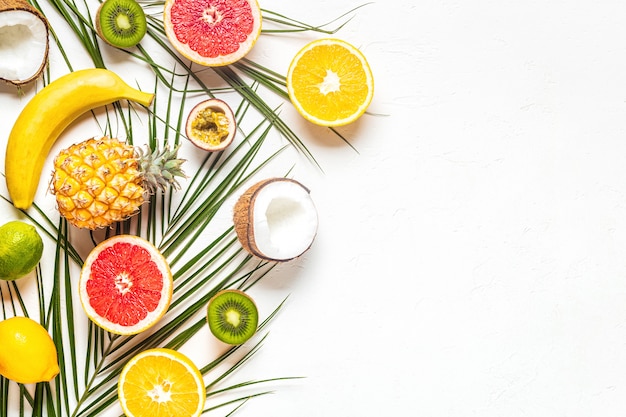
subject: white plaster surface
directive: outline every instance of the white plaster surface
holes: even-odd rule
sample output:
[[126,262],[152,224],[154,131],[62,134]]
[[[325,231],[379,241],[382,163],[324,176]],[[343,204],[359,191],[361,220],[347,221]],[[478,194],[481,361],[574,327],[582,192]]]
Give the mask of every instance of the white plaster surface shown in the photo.
[[[374,73],[376,90],[370,113],[343,130],[356,152],[324,130],[311,128],[286,106],[282,113],[310,138],[308,144],[324,169],[323,174],[299,160],[294,174],[310,187],[320,214],[320,229],[312,249],[298,261],[280,267],[257,291],[261,300],[289,297],[257,356],[240,373],[249,380],[298,375],[306,378],[264,385],[275,393],[250,400],[235,415],[277,417],[380,416],[479,417],[616,417],[626,415],[626,106],[626,3],[617,1],[387,0],[372,3],[355,12],[353,20],[335,35],[358,46],[367,57]],[[268,0],[261,6],[312,23],[324,22],[361,4],[353,1],[287,2]],[[276,46],[270,38],[261,38],[252,55],[282,73],[303,40],[292,34]],[[10,89],[0,89],[0,138],[4,141],[19,104]],[[206,349],[199,341],[189,351]]]

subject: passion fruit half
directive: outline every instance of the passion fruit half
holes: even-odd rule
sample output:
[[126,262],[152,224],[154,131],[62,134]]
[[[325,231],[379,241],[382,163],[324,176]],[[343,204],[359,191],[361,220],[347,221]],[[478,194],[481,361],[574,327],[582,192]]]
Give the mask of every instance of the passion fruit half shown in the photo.
[[233,112],[229,105],[221,99],[212,98],[197,104],[190,112],[187,119],[186,128],[186,136],[194,145],[202,149],[210,152],[214,152],[223,150],[232,143],[236,130],[236,120]]

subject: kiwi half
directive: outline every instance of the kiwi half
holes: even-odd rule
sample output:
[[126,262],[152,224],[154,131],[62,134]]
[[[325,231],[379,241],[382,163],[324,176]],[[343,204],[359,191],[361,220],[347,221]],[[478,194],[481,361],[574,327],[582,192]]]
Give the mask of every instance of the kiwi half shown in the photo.
[[138,44],[146,34],[147,26],[146,17],[142,7],[134,0],[105,0],[99,7],[96,17],[96,29],[99,35],[104,41],[113,46],[121,48],[125,48],[134,46]]
[[238,345],[242,344],[252,337],[256,331],[258,323],[258,310],[252,298],[242,291],[234,289],[226,289],[220,291],[210,299],[207,308],[207,322],[212,333],[216,338],[225,343],[232,345]]

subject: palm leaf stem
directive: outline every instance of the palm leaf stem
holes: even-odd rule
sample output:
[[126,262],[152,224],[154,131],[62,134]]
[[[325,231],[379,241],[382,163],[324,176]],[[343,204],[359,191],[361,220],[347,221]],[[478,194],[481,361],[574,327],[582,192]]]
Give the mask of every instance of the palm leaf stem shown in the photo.
[[[73,286],[72,280],[72,276],[70,268],[70,260],[67,251],[63,250],[63,260],[65,283],[64,281],[65,297],[65,319],[67,334],[72,335],[76,334],[74,311],[75,311],[73,302],[74,294],[72,291]],[[70,360],[72,364],[78,363],[77,347],[75,338],[70,335],[69,343]],[[72,365],[72,384],[74,388],[74,398],[78,398],[79,394],[78,371],[76,367]],[[68,237],[69,235],[68,224],[66,220],[62,220],[63,232],[59,237],[59,241],[63,241],[63,247],[69,246]],[[68,410],[65,415],[69,415],[69,403],[67,403]]]
[[[62,256],[62,243],[67,233],[67,228],[63,219],[60,219],[59,229],[59,235],[55,251],[54,280],[50,303],[51,331],[53,340],[56,347],[59,364],[60,372],[56,379],[56,401],[52,402],[50,398],[50,406],[56,405],[56,415],[69,415],[69,399],[67,370],[68,366],[66,362],[64,337],[62,322],[70,318],[72,313],[71,296],[67,298],[68,285],[71,285],[70,281],[69,270],[65,269],[64,274],[65,280],[61,280],[61,274],[62,264],[67,265],[68,260],[67,255]],[[63,317],[61,297],[62,298],[63,287],[65,287],[66,293],[66,316]],[[70,336],[70,350],[75,350],[75,344]],[[77,383],[77,376],[74,367],[70,366],[73,370],[74,380]],[[75,363],[75,355],[70,360],[70,364]],[[61,409],[64,405],[65,410]],[[61,261],[65,258],[65,262]]]
[[274,73],[260,65],[244,58],[243,59],[232,65],[251,79],[259,83],[278,96],[285,100],[289,100],[289,96],[286,87],[285,77]]
[[[80,411],[76,416],[95,416],[116,401],[117,395],[114,383],[116,378],[121,371],[127,360],[137,352],[145,349],[162,345],[169,348],[179,348],[206,324],[204,319],[200,319],[195,324],[183,326],[186,330],[184,336],[178,334],[168,343],[164,343],[179,328],[202,308],[220,287],[220,285],[188,308],[181,314],[176,316],[173,320],[165,324],[154,333],[136,345],[124,350],[124,355],[120,356],[101,368],[98,373],[102,374],[106,373],[99,383],[89,390],[89,397],[99,391],[101,393]],[[126,338],[121,344],[111,349],[109,353],[113,353],[132,338]],[[227,276],[222,283],[222,286],[231,279]],[[231,263],[226,261],[223,265],[227,266]]]
[[237,408],[227,415],[230,416],[235,411],[244,403],[253,398],[263,396],[271,393],[271,391],[267,391],[253,394],[247,396],[236,398],[220,404],[207,408],[203,412],[203,414],[209,413],[215,410],[234,404],[240,404]]
[[[242,78],[237,75],[233,69],[227,66],[225,67],[212,67],[213,71],[225,81],[258,111],[265,119],[273,121],[274,125],[278,130],[292,145],[312,162],[316,165],[321,168],[311,153],[301,140],[279,116],[277,112],[270,107],[265,100],[260,97],[257,92],[246,83]],[[158,36],[152,35],[171,56],[190,73],[203,89],[211,96],[214,95],[195,74],[162,39]],[[164,33],[161,25],[156,30]],[[263,84],[271,85],[272,84],[264,81]],[[282,96],[284,94],[278,93]]]
[[[99,373],[99,371],[104,365],[104,359],[108,353],[108,349],[110,349],[112,345],[111,342],[102,354],[103,359],[98,362],[95,369],[86,385],[82,396],[78,400],[74,412],[70,415],[73,417],[83,415],[84,411],[80,411],[82,406],[90,397],[95,390],[91,387],[94,385]],[[86,406],[85,411],[90,408]]]
[[[16,282],[11,280],[11,284],[13,288],[15,296],[13,297],[17,298],[18,303],[20,307],[20,309],[24,314],[24,315],[28,317],[28,315],[25,304]],[[14,306],[14,311],[17,313]]]
[[[188,234],[201,224],[206,224],[214,216],[229,194],[228,190],[233,190],[232,186],[239,176],[239,172],[247,168],[263,142],[269,130],[269,128],[262,133],[260,137],[241,160],[227,173],[223,181],[215,188],[210,197],[200,203],[199,208],[189,215],[186,210],[178,212],[178,216],[174,218],[165,233],[166,238],[159,246],[165,256],[167,257],[180,246]],[[171,261],[174,265],[177,259]]]
[[285,138],[299,151],[306,156],[308,160],[321,169],[321,167],[312,154],[302,141],[285,122],[283,119],[278,116],[277,112],[270,108],[268,104],[258,96],[258,95],[231,67],[218,67],[213,70],[230,83],[246,100],[250,101],[255,108],[268,119],[273,121],[274,125]]
[[8,417],[9,401],[9,393],[10,381],[0,375],[0,417]]
[[[232,239],[219,251],[216,254],[203,264],[199,264],[200,260],[206,256],[213,248],[232,232],[230,228],[205,248],[200,251],[196,254],[186,263],[184,267],[178,271],[173,275],[177,278],[194,267],[196,268],[196,272],[191,274],[183,281],[177,284],[173,291],[177,293],[183,289],[208,267],[225,254],[227,250],[231,249],[236,241],[236,239]],[[186,297],[177,297],[170,305],[172,309],[184,301]],[[226,259],[231,261],[240,254],[236,252]],[[185,293],[189,294],[189,290]]]
[[[48,0],[60,14],[68,25],[76,35],[97,68],[106,68],[95,33],[91,24],[91,19],[83,15],[77,6],[75,2],[60,0]],[[57,39],[58,46],[62,51],[63,47]]]
[[[37,226],[42,233],[53,241],[57,241],[58,230],[57,228],[36,203],[33,203],[30,210],[18,210],[36,226]],[[82,260],[75,248],[68,242],[67,246],[63,248],[69,255],[71,259],[79,265],[82,265]],[[49,230],[41,221],[39,221],[31,214],[31,210],[33,210],[40,215],[47,226],[53,230]],[[12,202],[8,198],[0,194],[0,198],[12,206]]]
[[[169,223],[173,225],[190,209],[193,204],[200,196],[210,183],[210,178],[218,175],[221,166],[225,166],[229,159],[234,157],[239,151],[245,142],[249,143],[249,138],[253,135],[255,130],[260,129],[262,122],[255,127],[251,134],[246,134],[244,139],[241,144],[237,146],[228,159],[220,165],[219,163],[225,152],[208,153],[196,171],[182,197],[181,202],[176,211],[172,216]],[[242,120],[251,104],[247,102],[241,102],[236,111],[235,116],[238,122],[239,127]],[[244,159],[252,159],[254,152],[250,152],[244,156]],[[199,174],[204,171],[203,177]],[[262,134],[260,138],[265,138]]]
[[335,18],[330,21],[320,25],[314,26],[266,9],[262,9],[263,17],[264,21],[273,22],[273,23],[288,27],[288,29],[275,30],[267,29],[263,29],[263,33],[281,33],[304,32],[309,31],[318,32],[326,34],[335,34],[351,21],[352,17],[348,18],[346,21],[331,29],[324,29],[327,27],[335,23],[361,8],[372,3],[365,3],[350,10]]

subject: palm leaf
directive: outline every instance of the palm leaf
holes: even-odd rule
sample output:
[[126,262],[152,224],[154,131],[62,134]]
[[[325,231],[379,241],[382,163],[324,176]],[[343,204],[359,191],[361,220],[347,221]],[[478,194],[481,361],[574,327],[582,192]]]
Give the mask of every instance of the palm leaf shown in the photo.
[[[320,166],[303,141],[280,116],[280,107],[271,107],[261,94],[266,91],[288,101],[284,76],[248,59],[228,67],[198,69],[178,56],[166,40],[161,19],[150,15],[148,35],[158,51],[149,53],[142,45],[127,53],[130,60],[147,66],[154,76],[152,88],[156,98],[150,109],[119,102],[107,107],[104,113],[91,113],[104,134],[116,135],[120,130],[130,143],[154,148],[165,145],[175,146],[183,142],[184,104],[190,94],[213,96],[228,94],[238,97],[237,115],[239,123],[254,117],[260,120],[247,131],[241,130],[241,143],[226,151],[208,155],[194,171],[178,195],[171,189],[153,194],[137,216],[104,232],[88,233],[86,241],[93,245],[113,234],[128,233],[139,235],[155,243],[170,263],[175,281],[174,295],[168,312],[156,327],[140,335],[125,337],[109,334],[85,318],[75,300],[76,275],[84,264],[66,221],[49,215],[37,205],[14,213],[34,223],[48,243],[54,242],[54,264],[37,267],[36,273],[37,295],[36,315],[29,314],[29,306],[17,283],[0,283],[0,305],[3,318],[17,315],[36,316],[52,335],[57,350],[61,372],[52,382],[36,384],[33,391],[0,376],[0,417],[7,416],[17,408],[20,415],[75,416],[99,416],[117,405],[117,379],[126,362],[137,352],[156,346],[180,349],[206,326],[204,312],[208,300],[221,289],[232,287],[249,290],[270,274],[276,264],[257,260],[243,251],[231,226],[212,232],[213,221],[224,213],[226,202],[238,194],[243,186],[281,154],[285,147],[280,147],[261,157],[271,131],[277,131],[299,152],[315,165]],[[284,305],[284,300],[260,324],[251,345],[233,346],[207,363],[197,364],[208,381],[206,412],[224,408],[230,416],[251,399],[271,392],[260,387],[294,378],[282,377],[232,382],[239,369],[255,357],[267,335],[264,330]],[[45,14],[49,8],[63,20],[63,32],[72,34],[96,67],[107,68],[87,1],[49,0],[44,4],[32,0],[33,5]],[[307,31],[332,34],[348,23],[356,8],[322,25],[312,25],[263,9],[263,17],[273,28],[264,29],[264,36]],[[64,41],[52,27],[52,37],[67,69],[73,71],[72,57],[63,49]],[[85,346],[76,342],[75,334],[85,334]],[[163,2],[151,2],[144,5],[162,9]],[[12,207],[8,198],[0,195],[8,207]],[[168,59],[153,59],[164,52]],[[239,394],[251,387],[256,392]],[[207,229],[212,231],[211,238],[205,236]]]

